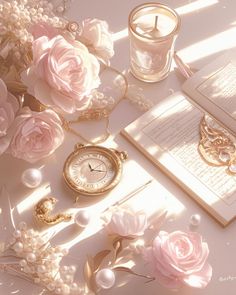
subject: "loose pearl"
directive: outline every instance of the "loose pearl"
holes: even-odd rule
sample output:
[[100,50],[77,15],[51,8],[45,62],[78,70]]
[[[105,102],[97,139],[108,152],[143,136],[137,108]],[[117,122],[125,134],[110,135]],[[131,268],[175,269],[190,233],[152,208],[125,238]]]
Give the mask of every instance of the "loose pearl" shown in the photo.
[[104,289],[108,289],[114,286],[115,282],[115,276],[114,272],[110,269],[106,268],[99,270],[96,275],[95,280],[96,280],[96,284],[100,287]]
[[40,170],[38,169],[32,168],[26,169],[23,173],[21,178],[22,182],[26,187],[30,188],[34,188],[38,187],[41,183],[42,181],[42,174]]
[[22,252],[24,247],[23,248],[23,244],[21,242],[17,242],[13,247],[14,250],[18,253]]
[[190,224],[193,226],[198,226],[200,224],[201,220],[201,216],[199,214],[195,214],[191,216],[190,219]]
[[90,215],[87,210],[82,210],[78,212],[75,216],[75,223],[79,226],[84,228],[85,227],[89,224],[90,220]]

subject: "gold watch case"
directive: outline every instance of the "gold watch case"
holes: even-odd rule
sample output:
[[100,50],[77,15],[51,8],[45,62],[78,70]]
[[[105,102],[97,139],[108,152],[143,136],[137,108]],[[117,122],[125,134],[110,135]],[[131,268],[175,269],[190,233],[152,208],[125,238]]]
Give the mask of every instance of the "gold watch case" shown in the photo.
[[66,184],[72,189],[82,195],[89,196],[98,196],[106,193],[113,189],[119,182],[121,178],[123,165],[122,164],[127,158],[127,152],[120,152],[114,149],[101,146],[77,144],[74,151],[69,155],[65,162],[63,170],[63,174]]

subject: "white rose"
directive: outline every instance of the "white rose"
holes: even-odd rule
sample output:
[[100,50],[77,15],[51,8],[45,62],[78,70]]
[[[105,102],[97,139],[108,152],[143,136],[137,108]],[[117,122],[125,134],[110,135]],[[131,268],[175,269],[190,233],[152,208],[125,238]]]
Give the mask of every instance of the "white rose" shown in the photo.
[[95,19],[85,19],[82,23],[82,31],[80,37],[81,35],[82,40],[89,48],[92,53],[93,53],[100,59],[107,64],[109,60],[114,54],[112,35],[109,31],[107,22],[101,20]]
[[145,213],[143,212],[133,212],[132,210],[124,209],[119,209],[113,213],[110,220],[110,221],[107,225],[107,227],[108,231],[112,234],[117,234],[124,237],[131,236],[141,236],[145,233],[144,232],[148,226],[147,217]]

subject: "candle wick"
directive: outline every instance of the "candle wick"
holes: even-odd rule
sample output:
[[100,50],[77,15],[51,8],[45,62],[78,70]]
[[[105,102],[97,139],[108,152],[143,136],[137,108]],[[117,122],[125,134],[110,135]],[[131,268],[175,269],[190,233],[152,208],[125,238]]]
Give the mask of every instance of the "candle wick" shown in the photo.
[[158,25],[157,27],[158,21],[158,15],[156,15],[155,18],[155,22],[154,29],[157,30],[158,30]]

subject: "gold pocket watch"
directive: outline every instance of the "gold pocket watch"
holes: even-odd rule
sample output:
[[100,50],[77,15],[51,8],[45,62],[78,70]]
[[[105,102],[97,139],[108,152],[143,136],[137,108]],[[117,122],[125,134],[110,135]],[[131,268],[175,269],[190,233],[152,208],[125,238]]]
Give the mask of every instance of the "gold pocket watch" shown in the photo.
[[97,196],[108,192],[114,188],[119,182],[121,178],[122,172],[122,162],[127,159],[127,152],[120,152],[114,149],[110,148],[106,148],[101,146],[77,144],[74,151],[68,156],[64,165],[63,174],[65,180],[68,186],[77,192],[83,195],[92,196]]

